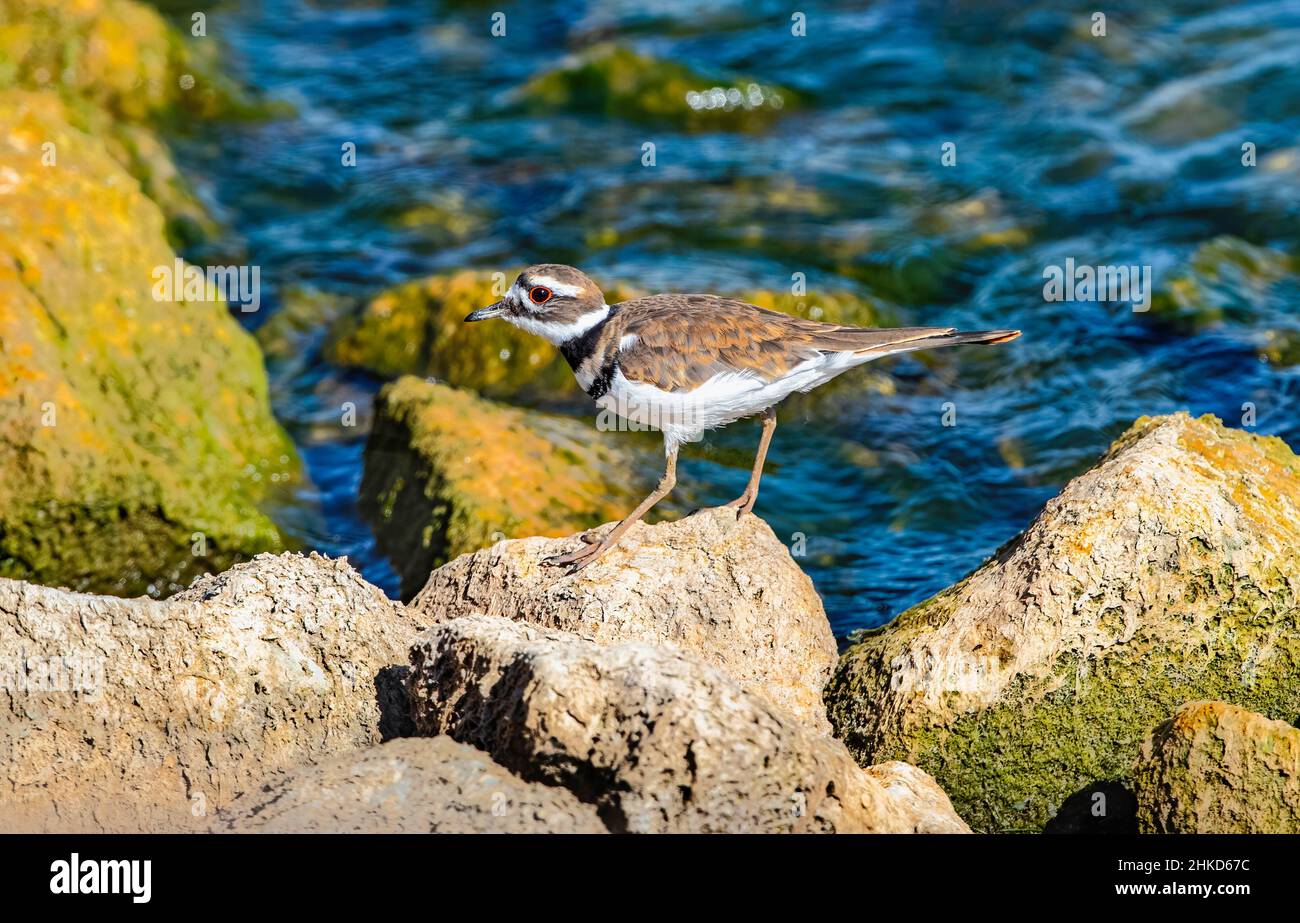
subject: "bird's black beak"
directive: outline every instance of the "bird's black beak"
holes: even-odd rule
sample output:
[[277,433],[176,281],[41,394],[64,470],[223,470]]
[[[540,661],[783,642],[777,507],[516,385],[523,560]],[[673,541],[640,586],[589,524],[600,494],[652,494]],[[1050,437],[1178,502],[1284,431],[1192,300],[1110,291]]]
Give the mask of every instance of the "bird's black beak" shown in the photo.
[[474,311],[464,318],[464,322],[474,322],[488,319],[502,315],[505,311],[506,305],[504,301],[499,301],[491,305]]

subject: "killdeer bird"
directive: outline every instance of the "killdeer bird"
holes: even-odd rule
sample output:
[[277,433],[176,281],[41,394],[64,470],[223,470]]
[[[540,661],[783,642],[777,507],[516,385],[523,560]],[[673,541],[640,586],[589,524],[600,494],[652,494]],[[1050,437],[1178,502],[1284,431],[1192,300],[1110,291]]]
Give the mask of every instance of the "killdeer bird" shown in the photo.
[[860,328],[822,323],[767,310],[740,301],[709,294],[661,294],[607,305],[599,287],[581,271],[564,264],[538,264],[522,271],[502,300],[467,315],[466,322],[500,318],[555,344],[571,366],[581,387],[601,408],[663,432],[667,467],[658,485],[635,510],[602,537],[590,532],[582,536],[584,545],[573,552],[549,558],[543,563],[581,569],[596,560],[675,486],[678,446],[699,439],[703,432],[755,414],[762,416],[762,432],[748,487],[731,505],[741,517],[753,508],[776,421],[775,406],[793,391],[808,392],[853,367],[883,356],[950,345],[1006,342],[1019,336],[1019,330],[964,332],[942,327]]

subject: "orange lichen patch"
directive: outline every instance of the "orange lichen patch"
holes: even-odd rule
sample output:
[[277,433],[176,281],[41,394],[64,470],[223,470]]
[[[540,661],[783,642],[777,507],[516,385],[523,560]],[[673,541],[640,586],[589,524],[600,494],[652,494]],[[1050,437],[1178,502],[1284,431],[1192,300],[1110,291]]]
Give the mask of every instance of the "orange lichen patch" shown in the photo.
[[1292,538],[1300,537],[1300,461],[1282,440],[1227,429],[1216,417],[1205,415],[1194,425],[1185,426],[1179,437],[1180,444],[1203,461],[1202,470],[1209,475],[1223,480],[1234,502],[1258,528],[1273,533],[1279,530]]

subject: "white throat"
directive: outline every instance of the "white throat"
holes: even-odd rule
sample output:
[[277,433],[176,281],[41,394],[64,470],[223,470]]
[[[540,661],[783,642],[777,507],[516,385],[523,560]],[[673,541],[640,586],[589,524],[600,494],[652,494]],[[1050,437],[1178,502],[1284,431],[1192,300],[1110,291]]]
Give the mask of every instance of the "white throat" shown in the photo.
[[523,315],[511,315],[504,317],[519,328],[542,337],[557,346],[581,336],[602,322],[608,317],[610,310],[609,305],[603,305],[599,308],[590,311],[567,323],[547,320],[533,316]]

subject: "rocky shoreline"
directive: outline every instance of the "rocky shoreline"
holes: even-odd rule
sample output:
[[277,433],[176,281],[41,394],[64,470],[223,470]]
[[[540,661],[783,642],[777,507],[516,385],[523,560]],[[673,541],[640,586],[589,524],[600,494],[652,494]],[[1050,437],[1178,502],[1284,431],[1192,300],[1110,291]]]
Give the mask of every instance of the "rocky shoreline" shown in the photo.
[[1286,721],[1297,713],[1295,522],[1300,520],[1300,463],[1281,442],[1227,429],[1215,419],[1178,415],[1139,421],[1093,469],[1072,481],[1023,534],[969,578],[855,643],[838,659],[818,598],[791,556],[760,519],[714,509],[670,523],[637,526],[626,543],[579,576],[543,570],[539,558],[577,538],[504,540],[438,567],[409,606],[392,602],[343,562],[312,554],[262,555],[164,601],[105,598],[0,579],[0,650],[23,652],[23,666],[8,677],[9,718],[0,731],[8,778],[0,825],[9,830],[812,832],[953,832],[1044,829],[1296,833],[1299,732]]

